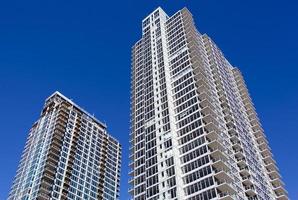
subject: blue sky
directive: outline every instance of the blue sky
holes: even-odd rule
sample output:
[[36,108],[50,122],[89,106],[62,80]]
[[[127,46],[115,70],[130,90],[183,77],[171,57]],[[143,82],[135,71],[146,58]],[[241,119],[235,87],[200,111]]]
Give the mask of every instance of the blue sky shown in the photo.
[[232,64],[240,68],[243,73],[277,162],[290,197],[295,200],[298,196],[297,184],[298,172],[297,168],[298,162],[297,134],[298,124],[298,81],[297,77],[298,59],[298,14],[295,3],[282,3],[282,1],[218,1],[214,0],[204,1],[199,0],[187,1],[137,1],[15,1],[0,1],[0,130],[0,200],[7,197],[28,132],[32,124],[38,117],[46,97],[58,90],[101,120],[108,124],[109,132],[121,141],[123,148],[123,162],[121,182],[121,199],[128,199],[127,191],[129,118],[130,56],[131,47],[141,36],[141,20],[159,5],[170,15],[185,6],[193,13],[199,31],[208,34],[218,45]]

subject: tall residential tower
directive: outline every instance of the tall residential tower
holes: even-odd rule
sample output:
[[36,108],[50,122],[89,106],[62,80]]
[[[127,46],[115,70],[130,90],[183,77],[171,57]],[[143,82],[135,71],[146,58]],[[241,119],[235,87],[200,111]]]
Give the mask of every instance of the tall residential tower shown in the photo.
[[194,200],[220,199],[225,200],[235,199],[244,200],[271,200],[275,199],[284,200],[288,199],[286,191],[262,128],[240,71],[229,63],[216,45],[206,34],[202,34],[196,30],[191,13],[185,7],[172,16],[168,16],[162,9],[158,8],[142,21],[142,37],[132,48],[131,100],[130,167],[130,187],[129,192],[134,200],[159,200],[163,199]]
[[12,188],[9,195],[8,200],[56,200],[65,199],[79,200],[84,199],[95,200],[99,199],[110,200],[115,200],[119,199],[119,187],[121,156],[121,147],[118,141],[116,140],[107,133],[106,126],[63,95],[58,92],[54,92],[46,101],[40,117],[36,123],[31,128]]

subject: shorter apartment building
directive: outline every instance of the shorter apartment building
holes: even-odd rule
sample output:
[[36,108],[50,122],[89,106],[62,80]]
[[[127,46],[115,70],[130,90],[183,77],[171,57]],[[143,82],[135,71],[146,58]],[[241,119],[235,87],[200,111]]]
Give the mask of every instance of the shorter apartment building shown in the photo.
[[18,168],[8,199],[9,200],[46,200],[71,199],[75,200],[80,199],[86,199],[95,200],[99,199],[112,200],[119,199],[120,174],[121,156],[121,146],[118,141],[108,134],[106,125],[98,120],[59,92],[54,92],[46,101],[39,119],[33,125],[30,131]]

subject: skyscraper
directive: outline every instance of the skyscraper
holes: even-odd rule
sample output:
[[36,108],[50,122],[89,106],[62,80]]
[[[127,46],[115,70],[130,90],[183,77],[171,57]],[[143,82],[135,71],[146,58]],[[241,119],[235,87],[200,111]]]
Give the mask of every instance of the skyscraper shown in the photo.
[[179,199],[197,200],[218,199],[226,200],[235,199],[263,200],[276,199],[282,200],[288,199],[286,191],[262,128],[240,71],[228,62],[221,51],[211,39],[205,34],[201,34],[195,27],[191,13],[185,7],[170,17],[162,9],[158,8],[142,21],[142,37],[132,48],[131,100],[130,167],[130,186],[129,192],[135,200]]
[[28,200],[71,199],[75,200],[87,199],[94,200],[101,199],[114,200],[119,199],[119,187],[121,156],[121,147],[118,141],[108,134],[106,125],[102,123],[82,109],[70,100],[58,92],[54,92],[46,101],[39,119],[35,122],[30,131],[17,172],[15,179],[8,198],[10,200]]

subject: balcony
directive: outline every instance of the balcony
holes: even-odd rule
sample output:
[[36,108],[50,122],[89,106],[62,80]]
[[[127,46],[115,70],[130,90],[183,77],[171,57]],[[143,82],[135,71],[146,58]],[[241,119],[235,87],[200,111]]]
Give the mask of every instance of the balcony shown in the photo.
[[56,168],[52,166],[48,165],[46,165],[44,169],[44,173],[47,173],[49,176],[54,177],[55,177],[55,174]]
[[218,92],[217,92],[219,96],[225,95],[224,91],[222,90],[218,90]]
[[256,114],[254,112],[253,114],[249,114],[248,116],[249,120],[259,120]]
[[134,145],[131,145],[129,148],[130,152],[133,153],[134,151]]
[[[205,83],[206,84],[201,84],[205,82],[203,80],[202,82],[202,78],[200,82],[202,83],[198,83],[199,87],[198,86],[198,91],[205,91],[203,92],[208,91],[207,84]],[[208,86],[209,86],[209,85],[208,84]]]
[[199,103],[202,108],[208,107],[208,106],[212,105],[210,101],[205,98],[206,99],[201,100],[200,103]]
[[255,131],[253,132],[258,132],[259,131],[264,132],[260,125],[256,124],[258,125],[255,125],[251,128]]
[[49,168],[54,170],[52,171],[55,171],[57,167],[57,162],[59,161],[53,162],[52,162],[48,160],[47,159],[46,166],[46,167],[50,167]]
[[43,177],[46,182],[50,182],[54,181],[55,177],[54,179],[54,175],[51,175],[47,173],[45,173],[44,172]]
[[245,176],[246,177],[250,175],[249,168],[247,167],[243,167],[239,168],[240,172],[239,172],[242,177],[243,175],[243,181]]
[[271,177],[278,177],[279,175],[279,173],[275,170],[271,170],[273,171],[268,172],[268,175]]
[[249,110],[248,108],[246,112],[249,114],[247,115],[254,115],[255,113],[254,109],[253,108],[249,108]]
[[[245,90],[245,88],[243,84],[239,84],[238,88],[239,86],[239,89],[244,90]],[[242,83],[242,82],[241,81],[241,83]]]
[[249,175],[248,176],[242,177],[242,180],[244,181],[242,181],[245,186],[249,186],[253,185],[253,181]]
[[211,122],[215,121],[214,117],[210,114],[205,114],[207,115],[203,114],[203,120],[206,124]]
[[260,137],[256,138],[257,143],[260,144],[263,142],[267,142],[265,138],[263,137]]
[[218,71],[215,67],[213,71],[214,72],[215,70],[216,74],[214,74],[216,78],[216,89],[219,91],[224,89],[222,84],[221,83],[220,77],[218,73]]
[[[214,112],[210,107],[211,106],[206,106],[208,107],[204,107],[201,111],[204,116],[208,115],[215,116],[216,116]],[[214,121],[214,120],[215,119],[211,120]]]
[[226,123],[226,124],[228,127],[232,127],[234,125],[234,121],[232,120],[228,120]]
[[46,200],[50,199],[50,194],[47,193],[49,193],[47,189],[41,188],[40,188],[37,199],[40,200]]
[[134,183],[134,178],[132,177],[131,179],[130,177],[128,183],[131,185],[135,184]]
[[60,155],[60,150],[61,152],[60,148],[59,148],[56,146],[52,144],[51,147],[50,151],[56,155]]
[[225,149],[223,145],[222,146],[222,142],[218,141],[220,140],[218,139],[209,140],[208,138],[208,143],[209,141],[208,146],[212,149],[218,149],[222,151],[226,150]]
[[251,101],[249,97],[247,95],[244,99],[243,97],[243,103],[246,105],[251,103]]
[[129,167],[134,167],[134,162],[132,161],[129,162]]
[[129,172],[129,176],[133,176],[133,174],[134,170],[130,170]]
[[224,101],[226,99],[226,95],[224,94],[222,95],[220,95],[219,98],[220,101]]
[[270,181],[272,185],[283,185],[285,184],[281,181],[279,177],[277,177],[271,178],[270,176],[271,180]]
[[210,156],[215,159],[220,158],[225,158],[226,161],[227,159],[226,155],[222,150],[222,149],[217,148],[211,149],[210,147]]
[[51,143],[51,147],[55,147],[54,146],[59,149],[60,152],[60,148],[62,144],[62,141],[60,141],[56,138],[53,138]]
[[256,119],[251,119],[251,122],[249,122],[253,125],[257,125],[256,124],[260,125],[258,120]]
[[275,163],[275,159],[274,161],[271,155],[265,155],[267,156],[263,158],[264,162],[267,163]]
[[270,155],[272,156],[272,154],[268,148],[263,148],[265,149],[260,149],[260,152],[263,157],[267,157],[265,156]]
[[232,182],[233,180],[230,175],[230,174],[229,170],[225,167],[224,166],[221,168],[214,168],[215,176],[214,174],[215,178],[217,178],[219,180],[226,180],[228,182]]
[[247,186],[243,187],[245,188],[245,192],[249,198],[250,197],[257,195],[256,194],[256,193],[255,189],[253,185],[249,185],[251,186]]
[[237,130],[236,132],[235,128],[231,127],[228,131],[228,132],[230,136],[237,135]]
[[222,192],[220,193],[224,193],[235,194],[236,192],[236,191],[229,181],[227,180],[217,180],[216,178],[217,188],[218,190]]
[[276,195],[283,196],[281,195],[286,195],[287,193],[285,189],[284,189],[282,185],[280,185],[278,186],[273,188],[273,189],[276,194]]
[[65,132],[66,127],[64,126],[62,126],[58,124],[55,126],[56,131],[57,130],[63,132]]
[[57,163],[59,159],[59,157],[58,157],[52,153],[50,151],[47,158],[48,161],[53,163]]
[[241,150],[242,149],[241,144],[241,142],[239,141],[235,142],[232,142],[232,146],[234,150]]
[[274,163],[270,163],[266,164],[265,162],[265,166],[268,172],[270,172],[278,168],[276,166]]
[[213,168],[217,169],[218,170],[222,170],[229,171],[230,169],[230,168],[227,164],[227,158],[225,157],[212,157],[211,160],[212,160],[212,164]]
[[229,114],[228,114],[223,118],[227,121],[233,121],[233,117]]
[[275,199],[280,200],[288,200],[288,199],[287,195],[283,194],[276,197],[278,198]]
[[58,155],[57,153],[57,149],[54,153],[53,148],[51,148],[48,153],[48,158],[51,158],[51,161],[55,160],[54,161],[60,160],[59,159],[59,157],[60,151]]
[[218,127],[212,122],[208,123],[207,123],[204,128],[208,131],[206,132],[209,132],[214,131],[218,133],[219,131]]
[[55,132],[53,135],[52,139],[58,141],[59,142],[63,141],[63,133],[59,132]]
[[44,180],[41,180],[41,188],[51,188],[52,184]]
[[68,121],[68,116],[66,116],[62,114],[60,114],[59,116],[58,114],[57,123],[59,120],[59,123],[66,124]]
[[257,138],[261,137],[265,137],[264,133],[262,131],[258,130],[259,131],[254,132],[254,136]]
[[133,195],[134,191],[134,187],[132,186],[130,186],[128,190],[129,194],[132,195]]
[[259,149],[262,149],[267,147],[268,146],[266,142],[261,142],[263,143],[258,143]]
[[265,166],[267,166],[271,164],[275,164],[275,159],[274,161],[271,157],[271,159],[263,159],[263,160],[265,164]]
[[230,111],[228,107],[226,107],[222,109],[223,113],[226,114],[230,114]]
[[233,200],[232,196],[234,195],[227,192],[218,192],[218,196],[217,199],[220,200]]
[[218,138],[217,133],[216,135],[215,131],[211,131],[206,133],[206,138],[210,140],[214,140]]
[[246,109],[253,109],[253,106],[251,102],[249,103],[248,103],[244,105]]
[[237,165],[240,167],[238,168],[246,167],[247,167],[247,166],[245,158],[240,158],[242,159],[237,159]]
[[222,103],[221,101],[221,105],[224,109],[224,107],[229,107],[229,105],[227,101],[223,101]]
[[129,155],[129,159],[132,160],[133,160],[134,156],[134,153],[130,153]]
[[276,195],[276,199],[281,200],[288,200],[288,196],[287,196],[288,194],[286,190],[282,187],[281,186],[275,189],[274,190],[274,191]]
[[238,134],[233,133],[235,134],[230,134],[230,139],[232,143],[240,142],[239,137],[238,139]]
[[240,150],[235,150],[234,155],[236,159],[240,159],[244,158],[244,154],[243,150],[239,149]]
[[200,100],[201,101],[202,101],[206,99],[209,99],[210,98],[209,94],[208,96],[206,92],[202,92],[198,95]]

